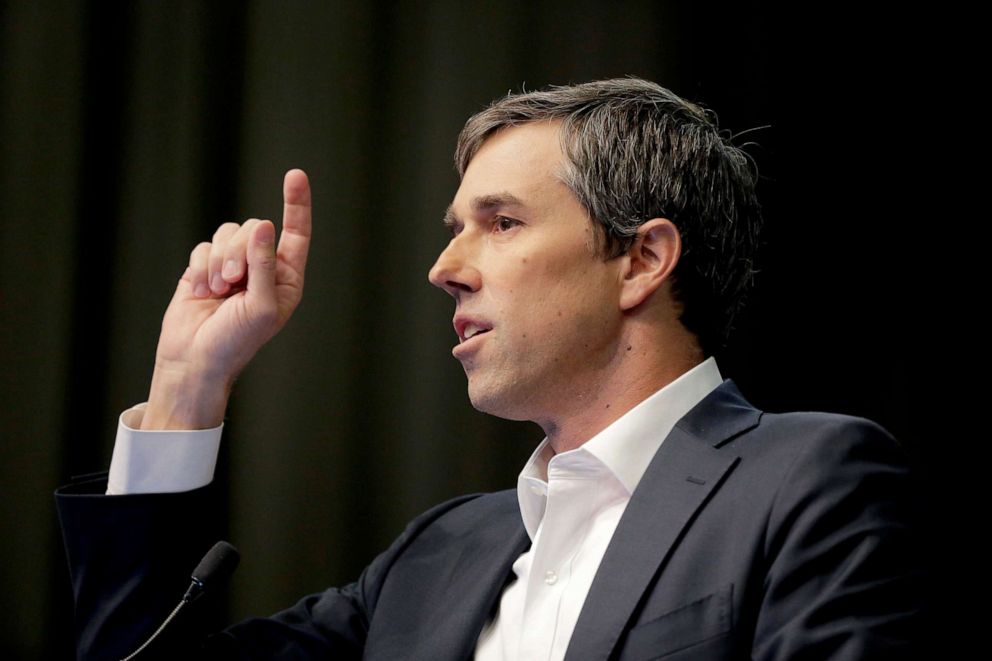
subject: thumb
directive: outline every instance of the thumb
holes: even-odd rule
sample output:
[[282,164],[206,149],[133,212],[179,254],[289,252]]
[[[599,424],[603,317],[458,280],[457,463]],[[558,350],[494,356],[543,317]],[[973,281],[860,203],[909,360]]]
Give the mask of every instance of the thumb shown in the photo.
[[272,221],[262,220],[254,229],[249,238],[247,252],[248,274],[246,289],[246,305],[252,316],[264,316],[277,313],[276,278],[275,229]]

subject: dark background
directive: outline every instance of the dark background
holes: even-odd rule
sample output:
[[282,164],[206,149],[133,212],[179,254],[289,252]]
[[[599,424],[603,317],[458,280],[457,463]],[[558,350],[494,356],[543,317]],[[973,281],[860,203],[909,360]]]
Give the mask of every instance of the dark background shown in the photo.
[[450,162],[456,136],[465,118],[507,91],[631,74],[651,79],[717,111],[722,127],[748,141],[763,176],[760,193],[768,220],[757,291],[720,366],[760,408],[831,410],[874,418],[904,442],[934,486],[942,476],[938,444],[950,440],[927,432],[928,393],[939,386],[922,376],[933,352],[924,256],[938,250],[918,220],[932,182],[920,127],[932,120],[930,107],[915,100],[936,66],[925,46],[934,17],[828,4],[740,2],[722,8],[691,2],[228,2],[0,2],[0,306],[0,479],[6,488],[0,512],[0,658],[59,658],[67,654],[72,601],[50,492],[73,475],[107,468],[119,412],[146,397],[161,316],[192,247],[225,221],[280,216],[282,174],[292,166],[309,171],[316,220],[304,302],[288,326],[242,375],[232,399],[218,477],[226,491],[227,535],[245,556],[229,590],[233,618],[279,610],[306,593],[351,580],[415,513],[458,493],[508,488],[541,435],[539,428],[492,419],[470,409],[460,365],[452,357],[451,300],[426,282],[426,272],[447,239],[439,221],[458,184]]

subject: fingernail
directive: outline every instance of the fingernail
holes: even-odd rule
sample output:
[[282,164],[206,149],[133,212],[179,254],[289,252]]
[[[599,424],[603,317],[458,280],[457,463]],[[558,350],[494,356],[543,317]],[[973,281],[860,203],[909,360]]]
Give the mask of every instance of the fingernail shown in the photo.
[[256,236],[259,244],[264,245],[269,245],[273,243],[274,239],[274,228],[266,222],[257,232]]
[[220,273],[215,273],[212,278],[211,283],[211,288],[216,292],[220,293],[225,287],[225,281]]
[[223,277],[227,278],[231,278],[237,276],[238,272],[238,266],[236,260],[230,259],[224,264],[223,271]]
[[194,291],[194,295],[197,297],[202,298],[209,296],[210,292],[206,284],[201,282],[197,284]]

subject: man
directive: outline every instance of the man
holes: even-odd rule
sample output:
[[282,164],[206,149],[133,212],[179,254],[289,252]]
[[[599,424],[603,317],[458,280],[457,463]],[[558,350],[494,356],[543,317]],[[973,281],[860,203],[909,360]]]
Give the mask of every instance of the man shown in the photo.
[[[455,299],[456,357],[464,367],[473,406],[500,417],[536,421],[548,435],[522,471],[517,490],[456,499],[424,513],[350,586],[312,595],[284,613],[235,625],[203,642],[212,657],[422,659],[690,659],[909,658],[923,622],[914,492],[901,449],[884,431],[867,421],[826,414],[764,414],[748,404],[730,381],[723,381],[711,353],[725,338],[751,279],[759,216],[748,159],[724,140],[706,112],[650,82],[624,78],[507,97],[468,121],[455,151],[461,184],[444,218],[453,236],[428,276]],[[178,600],[184,574],[211,539],[191,515],[207,501],[221,422],[233,379],[256,351],[282,327],[300,300],[310,232],[309,186],[302,171],[286,175],[283,231],[276,248],[273,223],[257,220],[220,226],[211,242],[196,247],[165,316],[147,408],[124,414],[109,478],[66,487],[58,497],[76,594],[80,654],[86,658],[120,658],[138,646]],[[172,655],[199,646],[195,617],[177,623]]]

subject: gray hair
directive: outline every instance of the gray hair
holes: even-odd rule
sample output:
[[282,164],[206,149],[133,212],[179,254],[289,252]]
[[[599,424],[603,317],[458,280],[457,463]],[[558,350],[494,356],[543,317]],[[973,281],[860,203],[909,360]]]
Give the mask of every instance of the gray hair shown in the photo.
[[682,308],[681,322],[696,335],[706,354],[725,343],[754,276],[753,260],[762,218],[754,190],[758,175],[751,159],[719,131],[715,115],[652,82],[634,78],[621,78],[508,95],[469,119],[459,136],[454,162],[461,177],[486,139],[504,128],[536,121],[559,121],[564,164],[559,175],[599,227],[600,251],[606,260],[626,253],[633,243],[639,226],[651,218],[666,217],[678,227],[684,249],[675,271],[673,291]]

